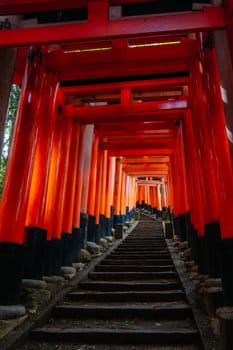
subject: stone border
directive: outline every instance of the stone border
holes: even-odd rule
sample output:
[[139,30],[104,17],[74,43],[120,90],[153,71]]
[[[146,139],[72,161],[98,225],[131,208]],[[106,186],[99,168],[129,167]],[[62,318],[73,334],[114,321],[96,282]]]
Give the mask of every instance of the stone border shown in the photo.
[[187,274],[187,270],[184,263],[173,244],[173,239],[166,239],[166,242],[173,261],[175,267],[186,294],[187,299],[192,309],[194,318],[197,326],[200,333],[202,342],[205,350],[215,350],[219,349],[219,344],[217,339],[214,334],[207,314],[203,311],[199,305],[197,292],[196,294],[195,290],[195,286],[190,279]]

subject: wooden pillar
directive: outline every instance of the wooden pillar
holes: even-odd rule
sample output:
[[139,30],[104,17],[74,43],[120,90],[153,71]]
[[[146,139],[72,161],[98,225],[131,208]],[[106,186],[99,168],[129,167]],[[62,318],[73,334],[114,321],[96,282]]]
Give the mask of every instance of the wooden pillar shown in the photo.
[[122,222],[126,221],[125,220],[126,212],[126,174],[124,170],[122,170],[121,184],[120,191],[120,213]]
[[42,92],[39,96],[37,103],[40,115],[38,125],[38,138],[33,169],[32,178],[27,209],[26,226],[44,228],[44,220],[46,199],[49,173],[52,151],[52,144],[56,119],[56,107],[55,102],[58,89],[58,85],[54,76],[44,72],[41,82],[42,86]]
[[9,162],[7,168],[4,187],[1,201],[0,214],[1,223],[0,236],[1,241],[6,241],[11,242],[22,243],[24,238],[24,230],[30,187],[32,176],[38,133],[38,125],[40,116],[37,108],[38,96],[41,91],[41,81],[44,69],[40,59],[36,54],[36,49],[30,48],[31,56],[28,60],[25,71],[17,117],[14,132],[11,151],[9,157]]
[[106,197],[106,193],[107,173],[107,169],[108,155],[108,151],[106,150],[103,151],[102,170],[101,183],[100,202],[100,214],[99,218],[100,222],[100,233],[101,237],[104,237],[106,233],[106,220],[105,211]]
[[115,177],[116,159],[116,157],[108,157],[108,163],[107,167],[108,167],[107,175],[106,194],[105,213],[106,217],[109,218],[110,218],[111,214],[111,207],[113,204],[114,189]]
[[233,66],[230,52],[228,39],[226,30],[220,30],[215,32],[214,31],[214,36],[216,52],[216,62],[218,67],[220,83],[220,89],[223,106],[224,110],[226,127],[228,142],[230,150],[231,160],[233,163]]
[[[75,194],[74,216],[73,217],[73,228],[80,228],[80,215],[82,209],[86,212],[87,206],[87,200],[89,180],[90,170],[90,162],[92,146],[93,129],[93,125],[86,125],[81,127],[80,134],[80,143],[78,161],[77,174]],[[83,187],[87,187],[84,190]]]
[[102,175],[103,162],[104,154],[103,150],[100,149],[98,153],[98,159],[97,163],[98,169],[97,167],[96,186],[96,198],[95,203],[94,214],[96,218],[96,223],[99,224],[100,208],[101,193],[102,191],[101,187]]
[[87,240],[90,241],[94,242],[95,241],[96,229],[96,219],[94,211],[95,207],[96,195],[96,185],[97,163],[98,159],[99,143],[99,134],[97,130],[95,130],[92,145],[92,152],[90,170],[89,184],[88,193],[87,209],[88,219]]
[[233,192],[233,181],[232,164],[228,137],[226,127],[226,122],[223,103],[221,93],[220,82],[217,64],[215,49],[207,46],[203,52],[203,61],[204,69],[208,70],[208,76],[205,76],[205,85],[208,103],[207,120],[209,128],[209,132],[211,136],[210,141],[210,145],[215,166],[215,176],[218,187],[218,197],[221,232],[223,238],[229,238],[233,237],[231,214],[233,211],[233,204],[232,200]]
[[31,48],[30,52],[31,54],[26,64],[24,78],[22,85],[21,96],[16,121],[6,174],[0,207],[0,220],[1,224],[0,231],[0,273],[1,277],[5,282],[1,284],[0,297],[0,305],[11,304],[16,304],[19,302],[21,282],[22,278],[25,247],[22,244],[24,240],[24,230],[28,201],[33,169],[38,133],[38,125],[40,116],[37,109],[38,96],[41,92],[41,81],[44,70],[43,65],[43,60],[37,54],[35,48]]
[[113,203],[114,188],[115,178],[116,158],[117,157],[108,157],[107,172],[106,194],[105,206],[106,226],[106,234],[109,235],[111,234],[113,226],[113,212],[114,210]]
[[97,131],[95,130],[93,141],[92,150],[91,167],[90,171],[89,186],[88,200],[87,207],[87,213],[90,215],[94,216],[95,201],[96,195],[96,184],[97,166],[98,158],[99,140],[99,136]]
[[[208,74],[205,78],[205,85],[208,103],[207,120],[211,137],[210,141],[212,154],[215,165],[215,175],[218,188],[219,219],[222,242],[222,276],[224,301],[225,305],[233,305],[233,237],[232,222],[233,204],[232,200],[233,196],[233,176],[232,167],[231,146],[228,144],[231,143],[230,133],[231,129],[227,131],[228,126],[224,108],[224,102],[221,93],[221,83],[219,78],[219,74],[217,62],[216,51],[213,46],[205,45],[202,58],[204,69],[208,70]],[[217,235],[218,240],[215,246],[219,246],[218,242],[219,240]],[[208,243],[211,244],[212,240],[209,239]],[[219,229],[220,228],[216,227],[217,234]]]
[[177,129],[177,141],[175,153],[173,158],[171,159],[173,160],[172,165],[172,171],[174,186],[174,205],[175,215],[182,214],[186,213],[188,209],[187,189],[186,176],[186,172],[184,158],[183,138],[182,131],[182,125],[180,125]]
[[122,175],[122,165],[121,158],[117,158],[116,161],[116,171],[115,178],[114,197],[114,222],[117,223],[121,223],[121,193]]
[[161,210],[162,209],[161,200],[161,195],[160,186],[162,185],[158,185],[157,188],[158,203],[158,210]]
[[78,153],[79,149],[80,131],[80,125],[77,121],[72,121],[72,134],[70,150],[69,161],[69,169],[68,173],[66,191],[64,207],[62,231],[65,232],[72,232],[73,222],[73,218],[75,198],[75,188],[77,176]]
[[198,149],[195,142],[191,112],[187,110],[183,123],[183,127],[185,150],[186,150],[185,154],[187,169],[187,177],[189,185],[188,188],[189,199],[191,216],[191,221],[197,231],[199,236],[204,236],[204,211],[202,199],[202,194],[200,180],[200,170],[198,166]]
[[[60,240],[61,232],[62,214],[60,206],[63,206],[62,202],[64,198],[64,188],[66,181],[67,176],[67,172],[66,165],[68,156],[66,152],[66,136],[70,133],[70,129],[66,122],[67,121],[62,114],[62,110],[55,109],[56,117],[56,121],[54,129],[54,133],[52,149],[52,154],[50,166],[46,203],[44,221],[44,226],[48,232],[48,239],[56,238]],[[56,104],[62,107],[63,101],[63,96],[59,91],[57,98]]]

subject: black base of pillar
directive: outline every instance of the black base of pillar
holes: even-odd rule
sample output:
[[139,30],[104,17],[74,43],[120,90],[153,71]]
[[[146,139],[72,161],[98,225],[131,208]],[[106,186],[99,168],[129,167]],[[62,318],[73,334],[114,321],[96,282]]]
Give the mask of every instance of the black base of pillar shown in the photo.
[[24,264],[25,254],[25,246],[20,244],[5,242],[0,242],[0,274],[1,278],[0,295],[0,305],[15,305],[19,304],[23,275]]
[[[178,217],[174,217],[174,231],[175,235],[179,236],[180,238],[180,228],[179,219]],[[158,214],[159,210],[158,212],[157,210],[157,216]]]
[[95,243],[98,244],[99,244],[101,236],[101,228],[100,224],[96,224],[95,233]]
[[63,249],[62,260],[62,266],[72,266],[73,261],[74,263],[73,256],[73,235],[70,233],[68,233],[62,232],[61,238],[62,242]]
[[220,277],[222,268],[221,266],[222,262],[221,251],[221,246],[222,242],[220,232],[220,226],[218,222],[212,222],[207,224],[206,224],[204,228],[207,245],[207,255],[208,269],[208,273],[209,277],[216,278]]
[[100,232],[100,238],[104,238],[106,234],[106,219],[105,215],[100,214],[99,218]]
[[80,253],[82,248],[84,248],[84,235],[83,231],[79,228],[72,228],[73,244],[73,251],[72,249],[73,261],[75,262],[79,262],[80,260]]
[[207,251],[206,240],[204,236],[199,236],[197,239],[197,258],[198,272],[201,274],[208,274],[208,268],[207,255]]
[[198,265],[198,234],[193,225],[191,225],[190,234],[190,247],[192,256],[196,264]]
[[47,276],[51,276],[53,272],[52,249],[52,240],[47,240],[46,243],[45,258],[44,275]]
[[91,215],[88,215],[88,219],[87,234],[87,241],[89,241],[94,242],[95,240],[95,229],[96,221],[95,216]]
[[110,236],[111,234],[111,219],[110,218],[106,218],[106,236]]
[[25,242],[26,247],[25,254],[25,259],[24,278],[31,279],[41,279],[44,274],[45,268],[46,241],[47,231],[44,229],[37,227],[25,227]]
[[52,241],[52,275],[61,275],[61,269],[63,258],[63,242],[62,240],[57,238],[53,238]]
[[129,215],[129,219],[130,221],[133,220],[135,213],[135,209],[134,208],[130,210]]
[[185,224],[186,238],[188,242],[189,247],[190,247],[192,238],[191,220],[190,216],[190,212],[186,212],[185,215]]
[[185,214],[180,214],[178,215],[179,221],[180,237],[181,241],[186,241],[187,239],[186,224],[186,218]]
[[222,240],[222,275],[223,295],[223,301],[224,305],[229,306],[233,306],[233,238],[228,238],[230,239],[226,239]]
[[122,223],[121,220],[121,215],[114,215],[114,219],[113,224],[114,222],[114,228],[116,224],[121,224]]
[[125,220],[128,221],[130,220],[130,215],[129,208],[130,207],[126,206],[126,211],[124,212],[126,212],[125,216]]
[[87,236],[88,219],[88,215],[84,213],[81,213],[80,216],[80,227],[83,233],[84,240],[83,238],[84,245],[84,248],[86,248]]

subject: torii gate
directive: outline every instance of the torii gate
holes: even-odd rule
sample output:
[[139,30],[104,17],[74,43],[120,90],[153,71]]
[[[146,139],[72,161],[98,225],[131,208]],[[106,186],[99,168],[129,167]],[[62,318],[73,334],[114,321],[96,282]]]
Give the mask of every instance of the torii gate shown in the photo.
[[[23,257],[26,249],[29,258],[33,246],[31,242],[40,241],[44,249],[35,248],[35,256],[26,267],[26,277],[40,279],[43,273],[58,273],[62,264],[70,265],[77,256],[71,245],[77,249],[89,214],[88,239],[99,241],[99,237],[110,233],[113,222],[123,222],[127,216],[131,219],[139,194],[136,188],[142,187],[140,201],[144,193],[152,206],[156,206],[158,193],[154,190],[144,191],[153,177],[164,179],[167,194],[160,203],[172,207],[183,231],[186,220],[191,220],[192,232],[200,243],[199,248],[203,256],[207,254],[201,244],[206,236],[211,253],[221,239],[225,250],[232,250],[232,234],[231,222],[233,190],[232,165],[232,102],[230,98],[223,105],[219,75],[227,96],[232,94],[232,42],[227,43],[227,34],[231,36],[230,0],[225,2],[224,8],[209,6],[195,12],[165,14],[126,18],[118,17],[108,19],[109,9],[118,2],[105,0],[101,1],[57,1],[48,0],[38,1],[15,0],[9,4],[5,1],[0,1],[0,12],[3,17],[41,11],[80,8],[87,8],[88,20],[78,23],[62,23],[28,26],[28,22],[17,19],[17,25],[0,32],[0,47],[4,49],[15,47],[19,48],[13,80],[7,82],[22,83],[22,91],[12,146],[0,208],[0,270],[9,281],[0,291],[0,304],[18,304],[23,271]],[[232,304],[232,270],[224,278],[225,303]],[[219,267],[209,254],[210,270],[199,262],[200,271],[213,276],[219,275]],[[151,179],[145,184],[137,184],[137,178],[144,176]],[[215,34],[216,50],[212,45],[211,31]],[[218,55],[224,44],[225,55]],[[137,1],[121,0],[122,4]],[[232,263],[226,259],[225,263],[228,268]],[[43,270],[44,261],[47,265],[47,271]],[[42,258],[44,251],[47,244],[47,252]],[[9,295],[9,288],[15,292]]]

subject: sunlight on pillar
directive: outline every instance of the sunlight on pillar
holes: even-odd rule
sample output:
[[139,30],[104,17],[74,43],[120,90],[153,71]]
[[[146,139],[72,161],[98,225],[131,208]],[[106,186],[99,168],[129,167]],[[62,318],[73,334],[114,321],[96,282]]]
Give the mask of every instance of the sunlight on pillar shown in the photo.
[[226,129],[227,137],[229,141],[229,142],[233,143],[233,135],[231,131],[229,130],[227,126],[226,125]]
[[226,104],[228,104],[228,98],[226,89],[221,85],[220,86],[222,101]]

